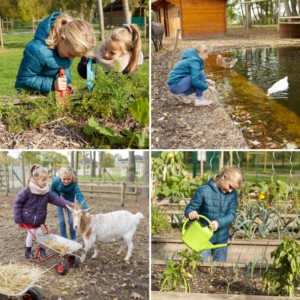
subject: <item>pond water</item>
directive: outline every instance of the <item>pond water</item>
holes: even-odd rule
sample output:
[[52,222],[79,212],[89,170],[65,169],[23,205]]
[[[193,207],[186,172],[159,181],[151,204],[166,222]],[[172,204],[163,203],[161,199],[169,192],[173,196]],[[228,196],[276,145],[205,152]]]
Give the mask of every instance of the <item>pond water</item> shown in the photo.
[[[218,90],[222,92],[224,104],[242,110],[241,114],[247,112],[251,117],[246,121],[253,126],[250,132],[243,133],[247,139],[255,139],[259,141],[258,148],[280,148],[285,147],[288,143],[300,147],[300,79],[299,75],[300,65],[300,47],[280,47],[278,48],[253,48],[249,49],[235,50],[229,53],[222,53],[223,56],[234,57],[238,58],[238,61],[233,69],[229,70],[216,66],[215,55],[211,55],[205,65],[205,70],[208,76],[216,80]],[[275,94],[270,97],[267,96],[267,90],[276,82],[288,75],[289,90]],[[260,131],[258,136],[255,136],[255,130]]]

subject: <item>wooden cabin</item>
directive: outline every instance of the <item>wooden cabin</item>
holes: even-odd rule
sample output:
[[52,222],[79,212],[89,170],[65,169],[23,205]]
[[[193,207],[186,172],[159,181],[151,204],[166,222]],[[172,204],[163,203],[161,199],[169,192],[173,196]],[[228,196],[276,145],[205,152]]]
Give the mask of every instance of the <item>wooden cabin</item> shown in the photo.
[[226,35],[227,28],[226,23],[226,0],[155,0],[151,2],[151,7],[154,14],[154,21],[162,23],[165,25],[165,35],[172,38],[176,37],[177,29],[180,29],[181,39],[198,39],[210,37],[222,37]]
[[[103,8],[104,18],[104,22],[105,26],[110,27],[118,27],[122,26],[125,22],[124,21],[123,4],[122,0],[116,0],[105,7]],[[144,24],[145,11],[146,5],[147,5],[145,0],[141,1],[140,2],[141,6],[130,7],[131,12],[132,16],[131,18],[131,22],[138,25],[141,28],[143,28]]]

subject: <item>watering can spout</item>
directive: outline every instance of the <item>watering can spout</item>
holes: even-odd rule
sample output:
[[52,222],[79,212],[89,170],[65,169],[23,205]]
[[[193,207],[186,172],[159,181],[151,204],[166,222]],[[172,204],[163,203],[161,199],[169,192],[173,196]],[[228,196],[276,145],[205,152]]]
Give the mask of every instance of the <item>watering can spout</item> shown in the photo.
[[[186,231],[185,227],[189,219],[187,219],[184,223],[182,229],[182,240],[187,246],[193,250],[198,252],[206,250],[215,249],[225,247],[228,245],[226,244],[218,244],[214,245],[209,241],[210,239],[213,235],[213,230],[208,226],[206,226],[197,221],[192,222],[188,229]],[[206,220],[209,224],[211,223],[209,219],[204,216],[200,215],[199,214],[199,218],[202,218]]]

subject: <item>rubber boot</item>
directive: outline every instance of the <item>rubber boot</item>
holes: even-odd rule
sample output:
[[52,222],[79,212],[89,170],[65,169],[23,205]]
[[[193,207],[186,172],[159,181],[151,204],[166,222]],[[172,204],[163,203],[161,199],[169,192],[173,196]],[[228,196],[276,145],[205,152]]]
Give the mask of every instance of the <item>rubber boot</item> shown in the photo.
[[30,260],[36,259],[34,258],[36,257],[32,254],[31,250],[31,247],[26,247],[25,253],[25,257]]
[[40,247],[40,253],[39,251],[40,255],[41,258],[46,258],[47,256],[46,252],[44,248]]

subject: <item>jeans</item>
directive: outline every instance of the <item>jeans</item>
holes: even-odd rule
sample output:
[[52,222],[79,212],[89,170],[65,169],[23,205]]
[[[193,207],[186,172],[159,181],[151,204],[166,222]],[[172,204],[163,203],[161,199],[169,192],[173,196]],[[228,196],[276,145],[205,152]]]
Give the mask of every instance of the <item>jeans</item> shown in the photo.
[[[57,207],[57,211],[59,220],[60,234],[63,237],[67,238],[66,225],[65,220],[64,209],[65,208]],[[71,212],[69,209],[65,209],[67,211],[69,228],[70,232],[70,236],[71,240],[76,240],[76,232],[73,228],[73,221]]]
[[[192,78],[190,74],[189,76],[185,77],[175,84],[169,85],[169,89],[171,93],[176,94],[183,94],[187,96],[192,94],[195,93],[196,93],[196,97],[202,97],[203,92],[204,91],[200,89],[193,86],[192,83]],[[205,82],[206,80],[206,76],[204,72],[205,71],[201,71],[199,75],[201,81]]]
[[227,258],[228,247],[224,247],[220,248],[208,250],[205,250],[198,253],[204,257],[203,261],[206,262],[210,261],[212,257],[212,261],[222,262],[226,262]]

